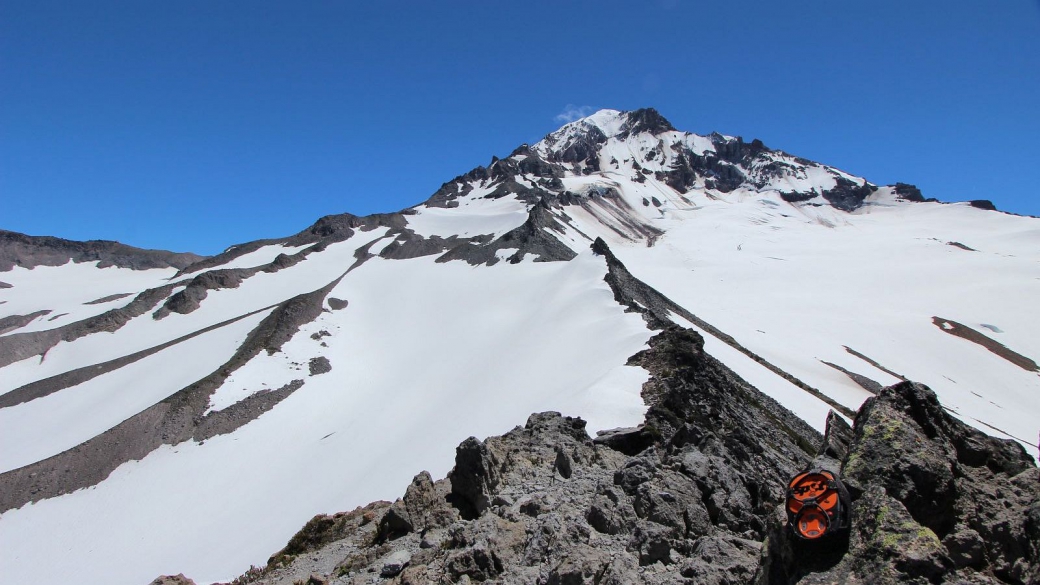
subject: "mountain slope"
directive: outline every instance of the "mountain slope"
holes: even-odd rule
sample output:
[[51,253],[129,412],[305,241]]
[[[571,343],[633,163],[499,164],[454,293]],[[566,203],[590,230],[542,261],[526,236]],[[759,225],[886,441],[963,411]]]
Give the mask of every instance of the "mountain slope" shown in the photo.
[[0,494],[0,558],[17,578],[47,583],[85,576],[92,582],[145,582],[159,573],[184,571],[203,581],[226,579],[263,560],[313,514],[394,497],[418,468],[441,478],[451,466],[450,449],[467,436],[501,433],[532,412],[555,410],[584,417],[592,430],[638,424],[645,410],[639,391],[649,374],[627,360],[645,347],[654,330],[674,322],[702,333],[708,353],[821,432],[831,408],[850,416],[873,391],[904,376],[928,383],[956,415],[988,432],[1017,439],[1036,456],[1038,371],[1040,319],[1030,300],[1040,297],[1039,221],[958,204],[929,202],[907,185],[880,187],[846,173],[730,136],[680,133],[652,109],[624,113],[604,110],[446,183],[423,204],[396,214],[327,216],[295,236],[244,244],[185,266],[139,270],[91,262],[9,269],[0,276],[9,287],[0,291],[0,445]]
[[[589,440],[584,421],[551,412],[530,415],[525,425],[482,442],[470,437],[456,448],[455,465],[447,478],[434,482],[428,472],[419,473],[396,502],[376,502],[349,512],[315,516],[261,569],[254,569],[240,579],[257,585],[467,582],[616,584],[629,583],[737,584],[886,583],[1035,583],[1040,576],[1040,536],[1034,522],[1040,507],[1040,476],[1033,460],[1013,441],[990,438],[947,415],[927,387],[907,382],[884,389],[864,404],[851,427],[838,415],[829,416],[823,439],[791,413],[747,385],[704,352],[700,335],[672,326],[659,334],[633,359],[653,373],[643,392],[650,406],[643,426]],[[816,542],[801,541],[785,528],[785,480],[810,465],[841,471],[851,492],[851,529]]]

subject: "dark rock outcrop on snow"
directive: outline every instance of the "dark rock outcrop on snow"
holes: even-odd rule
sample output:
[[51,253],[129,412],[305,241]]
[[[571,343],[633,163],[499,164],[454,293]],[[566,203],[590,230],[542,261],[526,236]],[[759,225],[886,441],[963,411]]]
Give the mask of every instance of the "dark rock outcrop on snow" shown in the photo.
[[187,314],[198,309],[210,290],[217,290],[227,288],[237,288],[242,281],[256,273],[257,269],[219,269],[204,272],[190,281],[185,288],[169,297],[163,305],[161,309],[154,314],[154,318],[159,319],[163,318],[172,312],[182,314]]
[[23,327],[40,317],[50,314],[53,311],[47,310],[41,310],[25,315],[9,315],[4,317],[0,317],[0,335]]
[[81,242],[46,236],[32,236],[0,229],[0,272],[11,270],[15,266],[30,268],[37,266],[59,266],[69,262],[99,262],[98,268],[114,266],[139,270],[158,268],[182,268],[205,258],[191,253],[177,253],[160,250],[141,249],[112,241],[94,240]]
[[[716,584],[931,583],[1036,583],[1040,577],[1040,472],[1019,444],[989,437],[950,417],[926,387],[908,382],[886,388],[862,406],[852,426],[832,412],[824,437],[703,352],[703,342],[697,333],[672,326],[651,339],[650,348],[631,359],[652,373],[642,392],[650,407],[643,426],[602,435],[607,439],[590,440],[583,420],[550,413],[533,414],[524,426],[485,441],[469,438],[460,445],[450,477],[434,482],[425,471],[415,477],[402,499],[312,520],[262,569],[254,571],[249,582],[286,585],[315,577],[333,583],[470,583],[589,584],[660,583]],[[842,472],[852,495],[852,529],[822,542],[799,541],[787,527],[783,506],[787,479],[810,465]]]
[[914,185],[900,182],[898,182],[893,186],[893,190],[896,195],[902,199],[915,202],[924,202],[925,200],[920,189]]
[[989,200],[983,200],[972,200],[968,203],[973,207],[985,210],[996,211],[997,209],[995,205]]
[[89,305],[102,304],[127,297],[132,295],[134,293],[116,293],[118,294],[109,295],[90,301],[84,303],[85,305]]
[[866,198],[877,190],[877,187],[866,182],[859,184],[842,177],[836,177],[836,183],[835,187],[822,193],[823,197],[835,207],[844,211],[852,211],[861,206]]

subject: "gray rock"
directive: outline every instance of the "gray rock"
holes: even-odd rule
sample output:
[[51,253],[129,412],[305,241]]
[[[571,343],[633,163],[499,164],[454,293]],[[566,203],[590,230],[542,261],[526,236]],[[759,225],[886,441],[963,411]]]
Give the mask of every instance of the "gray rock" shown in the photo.
[[496,577],[504,571],[504,566],[501,560],[494,551],[489,549],[486,545],[477,545],[454,553],[449,556],[445,563],[448,575],[456,581],[465,576],[478,581],[485,581]]
[[378,539],[395,539],[414,531],[426,532],[425,531],[446,526],[458,519],[458,514],[447,501],[447,495],[444,484],[435,485],[428,471],[423,471],[415,476],[407,489],[403,498],[395,502],[380,521]]
[[25,315],[11,315],[0,318],[0,335],[18,329],[27,325],[38,318],[50,314],[52,310],[41,310]]
[[401,573],[411,560],[413,555],[407,550],[397,550],[384,559],[380,572],[380,576],[386,578],[394,577]]
[[474,437],[470,437],[456,448],[455,466],[449,474],[451,485],[451,492],[458,502],[460,511],[464,517],[482,514],[490,505],[492,495],[499,483],[498,462],[493,453],[489,451],[486,445]]
[[120,293],[103,297],[90,301],[83,303],[86,305],[90,305],[101,304],[124,298],[132,295],[134,293]]
[[326,356],[319,356],[310,359],[308,365],[309,374],[312,376],[323,374],[331,371],[332,367],[330,362]]
[[732,585],[750,583],[758,569],[762,545],[756,541],[727,537],[706,536],[697,540],[690,558],[685,561],[680,571],[681,575],[699,584],[712,585]]
[[59,266],[69,262],[98,262],[98,268],[115,266],[137,270],[174,267],[182,268],[205,258],[196,254],[140,249],[117,242],[96,240],[81,242],[46,236],[30,236],[15,232],[0,230],[0,272],[10,270],[15,266],[30,268],[37,266]]
[[978,532],[961,524],[955,531],[950,533],[942,540],[942,544],[947,550],[951,559],[956,567],[961,568],[970,567],[979,568],[984,560],[985,550],[985,544]]
[[634,427],[613,429],[598,432],[594,442],[629,455],[636,455],[654,443],[654,437],[641,426]]
[[161,576],[152,581],[149,585],[195,585],[194,581],[186,577],[182,574],[170,576]]

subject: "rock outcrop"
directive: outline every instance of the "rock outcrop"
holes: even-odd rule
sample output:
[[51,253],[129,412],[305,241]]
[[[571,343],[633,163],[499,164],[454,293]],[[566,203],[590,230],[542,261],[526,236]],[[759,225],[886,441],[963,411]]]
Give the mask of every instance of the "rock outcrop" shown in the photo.
[[31,269],[36,266],[59,266],[69,262],[99,262],[98,268],[113,266],[138,270],[175,267],[179,269],[202,260],[203,256],[190,253],[178,253],[161,250],[140,249],[117,242],[100,240],[74,241],[48,236],[32,236],[0,229],[0,272],[11,270],[15,266]]

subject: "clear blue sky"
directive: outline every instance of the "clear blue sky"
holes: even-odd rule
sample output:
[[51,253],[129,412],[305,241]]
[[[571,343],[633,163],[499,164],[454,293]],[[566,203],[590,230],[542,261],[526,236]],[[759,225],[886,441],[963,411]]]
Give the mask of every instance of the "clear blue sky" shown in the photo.
[[681,130],[735,134],[866,177],[874,183],[911,182],[939,200],[991,199],[1003,210],[1040,216],[1040,3],[1036,0],[797,1],[483,2],[386,2],[226,0],[126,1],[0,0],[0,228],[73,239],[114,239],[138,246],[213,254],[234,243],[295,233],[324,214],[394,211],[423,201],[446,181],[559,127],[558,115],[571,107],[630,109],[653,106]]

